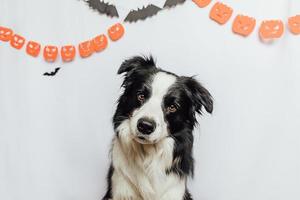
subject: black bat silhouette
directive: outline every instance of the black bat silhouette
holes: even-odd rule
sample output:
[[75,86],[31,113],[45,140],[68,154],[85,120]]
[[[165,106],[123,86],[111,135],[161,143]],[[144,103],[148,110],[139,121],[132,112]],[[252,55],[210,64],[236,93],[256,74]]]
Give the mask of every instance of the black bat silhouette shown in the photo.
[[179,4],[181,4],[185,2],[185,0],[166,0],[165,5],[164,3],[164,8],[169,8],[175,6]]
[[127,16],[126,17],[124,21],[133,22],[135,22],[139,20],[143,20],[147,18],[157,14],[157,13],[162,9],[152,4],[149,4],[149,5],[140,9],[135,10],[131,10]]
[[115,6],[108,3],[106,3],[100,0],[87,0],[86,2],[90,8],[97,11],[101,14],[104,14],[111,17],[119,17],[117,10]]
[[60,69],[59,67],[57,68],[55,68],[55,70],[51,72],[46,72],[42,75],[47,76],[55,76]]

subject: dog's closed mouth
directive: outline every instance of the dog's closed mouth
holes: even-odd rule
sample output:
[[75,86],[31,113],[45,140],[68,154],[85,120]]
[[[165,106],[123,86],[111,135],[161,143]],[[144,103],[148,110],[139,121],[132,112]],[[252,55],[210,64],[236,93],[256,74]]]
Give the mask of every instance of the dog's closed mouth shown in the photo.
[[142,140],[147,140],[142,136],[138,136],[138,138]]

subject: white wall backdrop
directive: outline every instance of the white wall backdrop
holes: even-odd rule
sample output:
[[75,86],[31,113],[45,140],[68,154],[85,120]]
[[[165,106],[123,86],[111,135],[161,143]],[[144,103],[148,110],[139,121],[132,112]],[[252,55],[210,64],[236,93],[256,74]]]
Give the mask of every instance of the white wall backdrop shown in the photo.
[[[120,41],[110,44],[107,50],[86,59],[76,57],[75,61],[66,64],[59,61],[52,64],[45,63],[42,58],[32,58],[26,55],[24,48],[20,51],[13,49],[6,43],[0,42],[0,200],[99,200],[104,193],[106,185],[105,178],[109,161],[108,154],[111,139],[113,135],[111,121],[121,81],[116,72],[123,59],[138,54],[152,53],[157,59],[157,65],[181,75],[195,75],[211,92],[215,100],[215,109],[213,115],[204,115],[200,121],[200,126],[195,132],[196,139],[194,150],[196,165],[195,177],[189,183],[194,198],[201,200],[300,200],[300,103],[300,36],[294,36],[287,31],[281,39],[270,44],[260,42],[256,31],[247,39],[231,34],[231,21],[222,27],[208,19],[208,14],[212,4],[203,10],[189,1],[183,5],[160,13],[156,16],[145,21],[134,24],[125,24],[126,34]],[[102,16],[89,10],[80,0],[0,0],[0,25],[10,27],[30,40],[36,40],[44,44],[61,45],[71,43],[76,44],[103,32],[117,20]],[[234,15],[240,12],[256,17],[256,20],[277,18],[286,20],[288,16],[300,14],[300,2],[296,0],[247,0],[241,1],[223,0],[234,8]],[[62,68],[55,77],[41,76],[44,72],[53,70],[56,66]]]

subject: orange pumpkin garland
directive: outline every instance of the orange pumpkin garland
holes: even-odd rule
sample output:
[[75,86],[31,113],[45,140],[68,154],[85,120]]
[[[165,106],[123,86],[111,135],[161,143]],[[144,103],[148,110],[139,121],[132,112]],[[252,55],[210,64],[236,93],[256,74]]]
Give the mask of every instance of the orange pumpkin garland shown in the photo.
[[25,38],[17,34],[16,34],[12,36],[10,40],[10,45],[16,49],[18,49],[18,50],[22,48],[24,46],[25,42]]
[[112,26],[108,29],[108,34],[110,38],[112,41],[116,41],[120,39],[124,34],[125,31],[123,25],[119,23],[116,24]]
[[[106,35],[101,34],[89,40],[82,42],[78,45],[79,54],[83,59],[91,55],[95,52],[102,52],[108,45],[108,39]],[[284,32],[284,23],[280,20],[264,20],[259,27],[259,35],[263,40],[280,38]],[[247,36],[252,33],[256,25],[256,20],[251,17],[243,15],[237,15],[234,20],[232,26],[232,31],[236,34]],[[221,25],[227,23],[231,17],[233,12],[232,8],[220,2],[216,2],[213,6],[210,11],[209,17]],[[24,46],[26,39],[20,35],[14,33],[12,29],[6,27],[0,26],[0,41],[6,42],[10,42],[10,44],[13,48],[20,49]],[[123,37],[125,30],[121,23],[116,23],[107,30],[110,40],[116,41]],[[61,46],[61,56],[63,61],[66,62],[72,61],[75,57],[76,53],[76,48],[72,45]],[[58,47],[54,46],[48,45],[44,47],[43,56],[46,61],[53,62],[58,58]],[[300,34],[300,15],[289,17],[288,23],[289,30],[296,35]],[[38,42],[29,41],[26,46],[26,53],[31,56],[36,57],[40,54],[41,46]],[[195,4],[202,8],[210,4],[212,0],[192,0]]]
[[67,46],[62,46],[61,49],[61,56],[63,61],[65,62],[69,62],[73,60],[75,58],[76,50],[75,46],[71,45],[65,45]]
[[230,18],[232,16],[233,10],[232,8],[222,3],[218,2],[216,3],[215,3],[210,12],[210,18],[215,21],[221,25],[225,24]]
[[50,45],[48,45],[44,47],[44,51],[43,53],[44,59],[48,62],[53,62],[57,59],[58,53],[58,47]]
[[292,33],[297,35],[300,34],[300,15],[295,15],[297,16],[290,17],[288,20],[288,25],[289,29]]
[[256,24],[256,20],[254,18],[242,15],[237,15],[233,23],[232,29],[234,33],[244,36],[248,36],[254,29]]
[[276,39],[281,37],[284,31],[284,26],[282,21],[280,20],[266,20],[262,22],[259,30],[259,34],[262,39]]
[[201,8],[203,8],[210,4],[211,2],[211,0],[193,0],[194,3]]
[[10,41],[13,35],[13,33],[12,29],[11,29],[4,27],[0,26],[0,40],[6,42]]
[[27,44],[26,49],[27,54],[31,56],[36,57],[38,56],[40,52],[41,46],[39,43],[33,41],[29,41]]
[[88,41],[83,42],[78,45],[79,53],[82,58],[84,58],[88,57],[93,54],[94,51],[92,43],[89,39]]
[[99,52],[103,50],[107,47],[108,43],[108,41],[107,37],[103,34],[102,34],[100,35],[99,35],[94,38],[93,37],[92,43],[94,51]]

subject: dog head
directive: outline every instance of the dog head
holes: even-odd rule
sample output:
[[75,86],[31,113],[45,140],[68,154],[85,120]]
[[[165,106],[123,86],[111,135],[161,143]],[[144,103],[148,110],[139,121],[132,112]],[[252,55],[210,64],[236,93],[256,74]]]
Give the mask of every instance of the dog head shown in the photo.
[[125,74],[122,86],[124,90],[118,101],[117,109],[113,119],[114,127],[118,134],[118,128],[124,123],[126,123],[130,137],[137,142],[143,144],[154,144],[167,137],[172,137],[186,129],[192,130],[197,122],[196,113],[201,114],[204,107],[208,113],[212,113],[213,109],[213,101],[209,92],[198,82],[192,77],[178,76],[170,72],[167,72],[156,67],[155,63],[152,57],[147,58],[143,57],[134,57],[124,61],[118,70],[118,74]]

